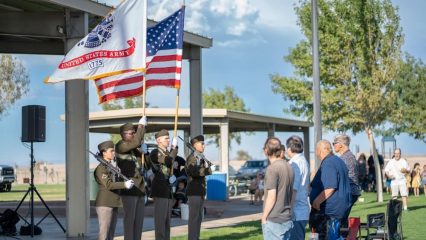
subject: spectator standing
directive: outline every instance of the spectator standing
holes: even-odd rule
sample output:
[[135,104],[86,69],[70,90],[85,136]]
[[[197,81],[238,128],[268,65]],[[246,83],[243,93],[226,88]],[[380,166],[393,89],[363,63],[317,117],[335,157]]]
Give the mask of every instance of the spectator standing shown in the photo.
[[419,188],[421,184],[421,173],[420,164],[416,162],[413,168],[412,174],[412,186],[415,197],[419,197]]
[[400,194],[402,198],[404,210],[406,211],[408,210],[407,205],[407,198],[408,194],[407,185],[406,181],[405,174],[409,173],[410,171],[409,165],[405,159],[401,158],[401,152],[400,148],[396,148],[394,152],[394,158],[390,160],[386,166],[385,171],[386,175],[392,180],[391,184],[392,198],[395,199],[399,196],[397,195]]
[[351,204],[342,220],[342,226],[346,228],[348,227],[348,218],[352,207],[357,200],[361,194],[361,190],[358,179],[358,163],[354,154],[349,150],[350,142],[350,137],[344,134],[340,134],[335,136],[333,143],[334,150],[344,162],[348,169],[348,173],[351,191],[352,196],[351,197]]
[[264,144],[264,153],[268,158],[270,163],[266,169],[265,180],[265,197],[263,211],[261,220],[264,239],[272,240],[279,239],[290,239],[290,231],[293,226],[292,219],[291,221],[292,214],[291,203],[293,192],[292,188],[294,179],[293,171],[291,167],[286,161],[281,158],[282,149],[280,140],[275,137],[269,137]]
[[367,168],[366,157],[364,153],[361,153],[358,159],[358,179],[362,190],[365,191],[367,190],[368,182],[368,175]]
[[351,204],[351,194],[350,183],[348,174],[348,170],[344,162],[337,156],[333,155],[330,142],[326,140],[322,140],[317,143],[316,150],[316,155],[322,162],[311,184],[310,200],[312,205],[311,216],[315,214],[324,214],[325,216],[322,222],[315,227],[315,232],[319,233],[320,239],[326,239],[331,240],[340,239],[340,222],[345,216],[347,211]]
[[259,171],[256,176],[255,182],[254,201],[254,205],[260,205],[262,201],[264,194],[264,175],[263,173]]
[[293,222],[293,227],[291,231],[291,239],[297,240],[301,239],[305,239],[305,228],[308,222],[310,209],[308,198],[309,176],[309,168],[308,163],[304,156],[303,151],[303,141],[300,137],[296,136],[292,136],[286,140],[287,151],[286,152],[291,166],[294,173],[293,194],[292,204],[293,214],[292,218]]
[[374,161],[368,161],[368,192],[373,192],[375,188],[376,179],[376,175],[375,170]]

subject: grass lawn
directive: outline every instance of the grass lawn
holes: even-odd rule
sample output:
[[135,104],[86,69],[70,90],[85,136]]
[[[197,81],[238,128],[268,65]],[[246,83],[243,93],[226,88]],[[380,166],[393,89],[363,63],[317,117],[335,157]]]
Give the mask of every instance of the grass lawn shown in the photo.
[[[65,200],[65,184],[40,184],[35,187],[45,201],[54,200]],[[0,192],[0,201],[20,201],[28,189],[30,184],[13,184],[11,192]],[[35,192],[34,201],[40,201]],[[28,195],[25,200],[29,201],[30,197]]]
[[[409,207],[409,212],[404,212],[402,217],[403,227],[404,239],[413,239],[411,240],[425,239],[426,233],[426,225],[424,225],[424,221],[426,214],[426,197],[423,195],[417,198],[410,196],[408,205]],[[235,226],[212,229],[201,232],[201,239],[248,239],[252,240],[257,239],[263,239],[260,223],[259,221],[253,221],[241,223]],[[364,202],[357,202],[353,208],[350,216],[360,216],[362,222],[365,222],[367,214],[375,213],[386,212],[386,205],[390,197],[388,194],[384,193],[384,203],[378,203],[375,201],[376,197],[376,193],[363,193]],[[173,237],[174,240],[187,239],[187,236]]]

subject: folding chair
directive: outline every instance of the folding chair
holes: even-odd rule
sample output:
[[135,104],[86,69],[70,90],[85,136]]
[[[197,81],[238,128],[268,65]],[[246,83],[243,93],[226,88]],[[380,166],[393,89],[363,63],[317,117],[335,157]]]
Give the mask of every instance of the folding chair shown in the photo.
[[[381,239],[385,240],[388,239],[387,233],[386,222],[386,214],[384,213],[374,213],[376,214],[371,214],[367,215],[367,221],[366,225],[364,225],[361,227],[367,230],[367,235],[366,240],[373,239]],[[377,231],[373,232],[370,232],[370,229],[374,229]]]

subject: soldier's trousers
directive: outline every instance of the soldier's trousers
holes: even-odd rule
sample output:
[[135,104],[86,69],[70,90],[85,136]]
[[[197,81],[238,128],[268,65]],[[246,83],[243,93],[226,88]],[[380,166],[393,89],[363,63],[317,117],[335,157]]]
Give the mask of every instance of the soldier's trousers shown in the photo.
[[200,231],[202,219],[204,208],[204,197],[200,196],[188,196],[189,213],[188,226],[188,240],[198,240],[200,236]]
[[154,213],[155,235],[155,239],[158,240],[169,240],[170,238],[170,222],[171,212],[172,200],[168,198],[155,198],[154,201]]
[[99,230],[98,239],[101,240],[113,240],[114,236],[117,219],[118,213],[118,208],[114,207],[107,207],[99,206],[101,207],[96,207],[96,211],[98,216],[99,226]]
[[127,196],[121,195],[122,204],[123,204],[124,217],[123,221],[124,227],[124,240],[140,240],[142,235],[143,224],[144,218],[144,196]]

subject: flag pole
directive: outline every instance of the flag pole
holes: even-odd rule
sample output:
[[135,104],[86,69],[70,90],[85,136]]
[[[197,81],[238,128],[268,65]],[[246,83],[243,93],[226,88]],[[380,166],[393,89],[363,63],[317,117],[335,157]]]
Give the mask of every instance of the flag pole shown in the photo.
[[[143,71],[143,87],[142,106],[143,116],[146,116],[146,57],[147,31],[147,0],[143,0],[143,12],[142,17],[143,19],[141,28],[143,32],[141,42],[141,49],[143,52],[143,56],[146,56],[141,59],[142,63]],[[141,151],[142,152],[141,161],[142,169],[144,168],[145,158],[145,152]],[[141,141],[144,142],[144,140]]]
[[144,72],[143,75],[143,88],[142,103],[143,116],[147,115],[146,114],[146,72]]
[[177,132],[178,116],[179,102],[180,88],[177,89],[176,102],[175,116],[174,127],[174,135],[173,135],[175,139],[177,136]]
[[[176,101],[175,116],[174,127],[173,136],[175,140],[177,137],[177,127],[178,117],[179,101],[180,87],[178,88],[177,89]],[[171,171],[171,175],[175,174],[174,173],[174,166],[172,165]]]

